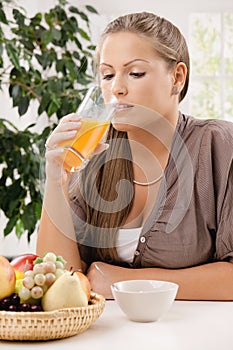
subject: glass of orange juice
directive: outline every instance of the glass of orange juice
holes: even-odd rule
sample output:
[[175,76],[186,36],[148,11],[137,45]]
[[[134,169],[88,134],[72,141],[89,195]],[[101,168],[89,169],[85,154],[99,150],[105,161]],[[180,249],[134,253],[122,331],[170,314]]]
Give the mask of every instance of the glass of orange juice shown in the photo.
[[60,144],[60,146],[64,146],[64,151],[62,155],[63,166],[67,171],[72,172],[78,171],[84,167],[92,155],[97,146],[103,139],[110,124],[111,117],[114,110],[113,104],[105,104],[102,96],[101,89],[98,85],[95,85],[90,88],[79,107],[77,113],[81,118],[81,126],[74,137]]

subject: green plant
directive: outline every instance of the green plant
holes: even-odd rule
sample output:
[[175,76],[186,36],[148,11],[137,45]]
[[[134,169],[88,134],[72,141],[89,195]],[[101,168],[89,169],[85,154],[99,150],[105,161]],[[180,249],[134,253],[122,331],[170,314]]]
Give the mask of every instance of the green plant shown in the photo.
[[[42,202],[40,191],[40,165],[43,158],[45,140],[60,118],[64,115],[76,111],[89,84],[93,81],[92,64],[93,51],[95,47],[91,41],[90,21],[89,14],[99,14],[92,6],[86,5],[82,10],[69,4],[66,0],[58,0],[54,7],[44,13],[37,13],[30,19],[25,9],[10,1],[0,1],[0,89],[7,85],[9,96],[12,100],[13,107],[17,108],[19,117],[22,118],[33,101],[37,101],[37,118],[46,113],[48,122],[41,133],[34,132],[35,122],[21,131],[8,121],[6,116],[0,116],[0,157],[0,211],[3,211],[7,219],[4,235],[10,234],[14,229],[17,236],[27,233],[28,241],[35,230],[40,216]],[[12,13],[9,19],[5,13]]]

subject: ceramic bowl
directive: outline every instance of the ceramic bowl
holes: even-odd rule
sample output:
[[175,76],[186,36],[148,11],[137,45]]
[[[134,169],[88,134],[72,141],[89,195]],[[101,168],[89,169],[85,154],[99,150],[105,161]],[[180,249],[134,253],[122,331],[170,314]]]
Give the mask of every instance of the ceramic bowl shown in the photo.
[[128,280],[111,284],[112,293],[115,300],[121,309],[128,318],[133,321],[140,322],[151,322],[159,320],[170,308],[175,299],[178,289],[178,285],[174,283],[156,280]]

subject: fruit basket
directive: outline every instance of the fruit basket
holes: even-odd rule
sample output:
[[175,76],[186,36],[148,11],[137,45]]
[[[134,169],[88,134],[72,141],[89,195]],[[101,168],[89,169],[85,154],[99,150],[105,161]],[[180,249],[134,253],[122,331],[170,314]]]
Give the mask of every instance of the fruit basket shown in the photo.
[[64,338],[76,335],[85,331],[99,318],[103,311],[105,306],[105,298],[98,294],[92,292],[90,301],[87,307],[68,308],[45,312],[46,311],[34,312],[24,312],[4,311],[0,311],[0,339],[2,340],[39,341],[43,341]]

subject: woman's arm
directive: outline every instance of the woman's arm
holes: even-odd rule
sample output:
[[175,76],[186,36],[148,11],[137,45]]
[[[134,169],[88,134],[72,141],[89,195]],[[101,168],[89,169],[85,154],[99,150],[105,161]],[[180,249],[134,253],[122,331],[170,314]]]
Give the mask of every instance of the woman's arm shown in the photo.
[[93,290],[103,295],[107,298],[111,298],[110,284],[95,267],[95,264],[98,264],[99,268],[114,282],[122,280],[133,279],[154,279],[174,282],[179,285],[178,293],[176,298],[186,300],[233,300],[233,263],[229,262],[216,262],[183,269],[176,269],[148,268],[134,269],[115,266],[100,262],[96,262],[91,265],[88,271],[88,276]]
[[66,268],[81,269],[81,262],[75,235],[70,205],[68,197],[68,191],[71,174],[63,169],[61,155],[64,151],[60,144],[68,140],[73,138],[80,126],[80,118],[75,114],[71,114],[62,118],[57,126],[53,131],[46,142],[47,146],[45,155],[46,159],[46,178],[42,212],[38,234],[36,251],[38,255],[43,256],[45,252],[50,251],[62,256],[67,262]]
[[81,269],[81,262],[79,254],[77,242],[76,241],[69,203],[64,188],[55,182],[49,183],[47,182],[45,186],[45,191],[40,225],[38,234],[36,251],[38,255],[43,256],[45,252],[50,251],[62,256],[67,262],[66,268]]

